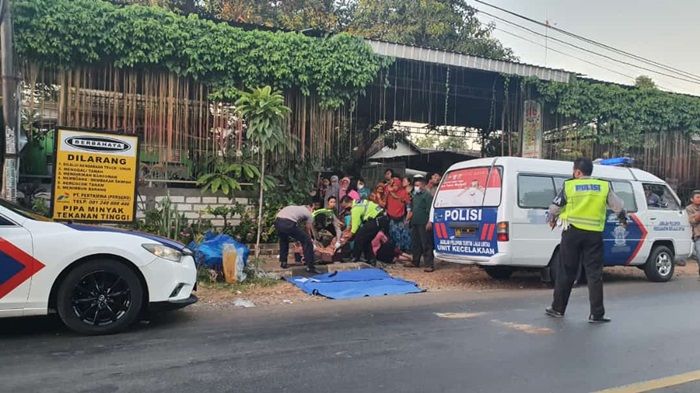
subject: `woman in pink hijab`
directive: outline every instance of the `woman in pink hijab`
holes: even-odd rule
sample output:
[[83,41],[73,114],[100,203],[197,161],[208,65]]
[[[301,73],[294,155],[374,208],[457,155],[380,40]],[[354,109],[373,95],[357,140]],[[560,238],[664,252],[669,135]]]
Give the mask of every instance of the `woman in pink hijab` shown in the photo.
[[351,190],[346,194],[350,197],[356,202],[360,202],[361,198],[361,196],[358,191],[354,190]]
[[340,186],[338,200],[342,201],[343,197],[347,195],[351,191],[350,188],[350,184],[351,182],[349,177],[343,177],[340,181]]

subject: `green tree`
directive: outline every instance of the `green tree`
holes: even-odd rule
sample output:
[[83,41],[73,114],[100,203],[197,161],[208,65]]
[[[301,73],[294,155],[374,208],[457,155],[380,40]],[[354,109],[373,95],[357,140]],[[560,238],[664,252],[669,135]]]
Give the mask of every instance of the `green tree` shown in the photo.
[[316,29],[328,31],[337,31],[338,18],[336,14],[335,2],[331,0],[291,0],[279,1],[269,0],[265,1],[255,0],[206,0],[201,3],[202,10],[222,19],[298,31],[309,29]]
[[455,136],[449,136],[440,141],[437,148],[449,151],[464,151],[468,150],[468,146],[467,141],[468,141],[465,137]]
[[174,11],[178,11],[185,14],[195,13],[200,11],[200,3],[196,0],[112,0],[113,3],[120,4],[135,4],[151,6],[160,6]]
[[635,79],[635,86],[641,89],[656,89],[657,87],[655,82],[649,76],[641,75]]
[[467,5],[466,0],[415,0],[411,1],[399,0],[358,0],[353,18],[347,30],[351,33],[369,38],[411,45],[431,47],[460,52],[497,59],[514,59],[513,51],[505,47],[491,35],[493,29],[493,25],[483,25],[475,16],[475,9]]
[[431,149],[435,149],[439,142],[439,137],[436,135],[432,135],[428,134],[421,137],[415,140],[415,145],[421,148]]
[[[475,16],[476,10],[468,5],[466,0],[250,0],[201,0],[194,2],[200,11],[225,20],[262,25],[270,27],[299,31],[309,29],[337,32],[347,32],[364,37],[411,45],[423,46],[471,54],[496,59],[515,59],[512,50],[505,47],[492,36],[494,25],[483,25]],[[120,0],[130,2],[149,3],[189,12],[193,0]]]
[[278,91],[273,91],[269,85],[261,88],[256,88],[248,92],[242,92],[240,97],[236,102],[236,108],[240,114],[246,121],[247,128],[246,137],[257,148],[260,159],[260,172],[258,216],[255,256],[259,257],[261,231],[262,229],[265,168],[267,155],[293,149],[295,145],[288,142],[288,137],[284,131],[284,123],[290,110],[284,103],[284,96]]

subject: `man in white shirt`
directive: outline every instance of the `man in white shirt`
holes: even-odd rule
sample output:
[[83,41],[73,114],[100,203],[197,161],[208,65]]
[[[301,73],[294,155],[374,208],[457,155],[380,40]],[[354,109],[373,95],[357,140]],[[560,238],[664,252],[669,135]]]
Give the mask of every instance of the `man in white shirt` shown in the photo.
[[[314,263],[314,253],[313,244],[310,235],[313,226],[312,215],[313,205],[305,206],[288,206],[280,210],[277,215],[274,225],[278,235],[280,249],[279,258],[281,268],[288,268],[287,262],[289,250],[289,239],[292,238],[298,241],[302,244],[305,262],[307,266],[306,271],[312,273],[319,273],[315,270]],[[305,222],[305,231],[299,227],[299,222]]]

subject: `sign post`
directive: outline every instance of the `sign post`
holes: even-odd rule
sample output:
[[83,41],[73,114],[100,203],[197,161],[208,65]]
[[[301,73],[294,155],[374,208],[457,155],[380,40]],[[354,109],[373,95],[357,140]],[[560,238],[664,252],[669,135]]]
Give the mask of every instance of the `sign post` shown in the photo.
[[56,147],[51,214],[53,219],[65,221],[100,222],[127,223],[135,220],[138,156],[138,137],[90,131],[84,131],[62,128],[58,128],[56,138]]
[[524,103],[524,107],[522,145],[522,157],[529,158],[542,158],[542,141],[543,137],[542,114],[541,104],[539,102],[532,100],[526,100]]

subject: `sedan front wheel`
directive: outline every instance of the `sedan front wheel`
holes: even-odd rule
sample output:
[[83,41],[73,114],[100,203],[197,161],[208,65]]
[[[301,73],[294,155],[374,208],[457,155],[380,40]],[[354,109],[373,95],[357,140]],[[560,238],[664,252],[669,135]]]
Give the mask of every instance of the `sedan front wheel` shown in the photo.
[[141,282],[135,273],[120,261],[105,259],[86,262],[72,270],[62,281],[58,290],[57,303],[58,314],[65,325],[78,333],[92,335],[116,333],[130,326],[137,318],[143,305],[143,290]]

